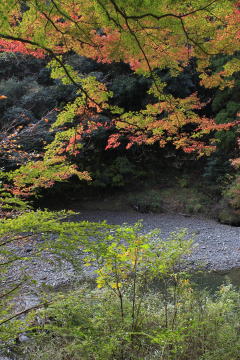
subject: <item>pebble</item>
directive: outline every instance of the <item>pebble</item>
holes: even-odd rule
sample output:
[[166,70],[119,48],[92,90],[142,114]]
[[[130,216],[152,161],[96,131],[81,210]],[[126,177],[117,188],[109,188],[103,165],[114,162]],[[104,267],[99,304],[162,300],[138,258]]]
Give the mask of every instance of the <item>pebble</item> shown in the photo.
[[187,259],[196,264],[196,260],[207,259],[210,269],[215,269],[219,271],[224,270],[228,270],[239,267],[240,259],[240,227],[235,227],[218,223],[216,220],[196,216],[186,217],[184,215],[172,214],[140,214],[136,212],[130,211],[123,212],[119,211],[97,211],[81,210],[81,214],[75,216],[76,220],[85,220],[99,222],[105,220],[110,224],[122,224],[124,223],[133,224],[142,219],[145,231],[149,231],[158,227],[161,231],[160,234],[162,238],[167,238],[169,233],[183,228],[187,228],[190,235],[194,236],[195,243],[198,243],[198,247]]

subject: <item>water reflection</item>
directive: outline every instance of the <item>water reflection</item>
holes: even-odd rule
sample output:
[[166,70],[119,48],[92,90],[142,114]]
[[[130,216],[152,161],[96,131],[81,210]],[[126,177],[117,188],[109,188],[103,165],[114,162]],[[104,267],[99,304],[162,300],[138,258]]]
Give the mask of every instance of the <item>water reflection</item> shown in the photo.
[[236,268],[238,269],[233,269],[226,271],[210,271],[212,272],[200,271],[195,273],[190,276],[191,280],[195,283],[197,288],[207,289],[212,292],[213,291],[217,290],[220,286],[227,283],[231,283],[232,284],[238,288],[240,288],[240,268]]

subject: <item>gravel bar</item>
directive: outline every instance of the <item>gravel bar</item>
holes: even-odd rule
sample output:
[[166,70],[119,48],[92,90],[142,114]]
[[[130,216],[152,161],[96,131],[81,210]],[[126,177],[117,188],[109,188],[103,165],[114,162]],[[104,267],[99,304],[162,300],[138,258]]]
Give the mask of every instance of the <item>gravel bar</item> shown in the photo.
[[194,240],[197,245],[193,252],[187,259],[192,263],[193,267],[200,263],[205,269],[220,271],[230,270],[234,268],[240,268],[240,227],[235,227],[227,225],[221,224],[214,220],[193,216],[170,214],[142,214],[132,211],[121,212],[115,211],[90,211],[84,210],[77,216],[77,220],[85,220],[97,222],[105,220],[110,224],[122,224],[124,223],[133,224],[140,220],[143,221],[144,230],[147,231],[158,228],[162,231],[160,235],[163,238],[167,238],[170,233],[183,228],[188,229],[189,234],[194,236]]

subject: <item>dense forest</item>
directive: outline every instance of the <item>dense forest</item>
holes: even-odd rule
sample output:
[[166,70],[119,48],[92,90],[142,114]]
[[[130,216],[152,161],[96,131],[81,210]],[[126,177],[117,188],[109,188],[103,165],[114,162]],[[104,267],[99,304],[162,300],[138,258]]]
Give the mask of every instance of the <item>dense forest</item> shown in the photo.
[[[191,261],[196,247],[195,234],[189,229],[175,230],[170,224],[167,236],[152,228],[146,228],[140,219],[146,214],[160,220],[169,214],[211,221],[223,229],[222,240],[228,242],[224,231],[234,227],[234,240],[239,249],[240,231],[240,131],[240,3],[235,0],[193,0],[187,1],[159,0],[0,0],[0,284],[0,359],[6,359],[113,360],[155,359],[168,360],[238,360],[240,351],[239,314],[240,292],[229,281],[214,289],[199,286],[194,279],[197,272],[207,270],[203,262]],[[105,210],[113,212],[125,211],[129,216],[129,224],[104,221]],[[86,210],[98,210],[102,215],[93,221],[84,216]],[[238,256],[234,253],[236,261],[228,264],[227,269],[237,268]],[[132,225],[131,216],[139,221]]]

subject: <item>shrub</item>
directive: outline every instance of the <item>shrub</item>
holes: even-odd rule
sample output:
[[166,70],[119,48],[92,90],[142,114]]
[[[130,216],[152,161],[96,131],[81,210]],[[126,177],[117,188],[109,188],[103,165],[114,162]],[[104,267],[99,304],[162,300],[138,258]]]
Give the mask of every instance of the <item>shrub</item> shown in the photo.
[[41,68],[37,77],[37,82],[41,85],[45,86],[49,86],[53,85],[54,82],[52,78],[51,80],[51,70],[48,68]]
[[153,233],[145,236],[138,234],[139,227],[133,228],[128,227],[112,229],[103,242],[90,246],[85,258],[85,265],[97,270],[97,290],[84,285],[81,290],[59,295],[57,301],[54,293],[54,302],[45,310],[38,312],[37,317],[42,326],[32,324],[34,331],[32,339],[27,345],[23,346],[23,354],[29,360],[47,360],[50,356],[57,360],[90,360],[136,360],[140,359],[189,360],[239,360],[240,341],[238,333],[240,296],[230,285],[224,286],[212,298],[207,292],[195,290],[191,285],[185,273],[178,272],[174,269],[180,261],[181,256],[189,251],[190,242],[185,239],[186,233],[174,234],[167,242],[163,242]]
[[193,66],[195,69],[196,65],[192,62],[195,62],[192,60],[190,65],[186,67],[185,67],[184,71],[179,74],[177,75],[179,76],[172,76],[171,72],[170,71],[166,69],[160,70],[156,70],[156,72],[160,77],[162,81],[166,83],[166,86],[165,91],[168,93],[172,94],[173,96],[183,98],[188,96],[194,92],[195,91],[196,91],[199,86],[199,81],[198,77],[197,72],[193,72]]
[[[132,359],[136,359],[148,353],[151,348],[151,330],[147,328],[156,316],[149,318],[152,308],[150,298],[146,294],[152,287],[155,280],[160,279],[164,280],[168,277],[174,281],[174,267],[179,261],[181,257],[189,251],[191,242],[185,239],[186,233],[173,234],[166,243],[160,240],[154,231],[145,235],[139,233],[140,227],[137,223],[134,227],[114,227],[102,238],[102,242],[86,243],[85,266],[96,269],[98,290],[86,290],[75,293],[66,298],[62,297],[60,301],[55,303],[42,317],[48,319],[35,344],[40,340],[41,353],[34,349],[34,354],[39,354],[39,359],[47,359],[50,353],[58,359]],[[45,333],[50,341],[44,353],[43,343],[47,343]],[[25,349],[25,353],[31,357],[32,350]],[[58,355],[55,351],[58,346]]]
[[[206,164],[204,168],[203,177],[209,183],[211,183],[218,187],[218,191],[220,191],[221,186],[224,181],[225,181],[227,175],[233,173],[233,169],[230,163],[229,158],[229,154],[222,151],[218,151],[213,154],[206,160]],[[230,137],[232,136],[229,133]]]
[[118,156],[112,160],[110,164],[106,166],[106,164],[97,164],[98,168],[94,169],[93,176],[93,180],[91,185],[97,187],[102,187],[104,188],[108,186],[115,187],[122,187],[128,185],[134,177],[136,168],[134,164],[125,156]]
[[39,316],[45,322],[44,330],[36,336],[34,341],[25,347],[24,354],[30,360],[47,360],[51,357],[57,360],[90,360],[137,360],[141,359],[152,360],[156,359],[173,360],[239,360],[240,343],[238,331],[239,306],[240,302],[239,295],[230,285],[222,286],[215,296],[211,297],[206,293],[193,290],[188,281],[182,279],[177,285],[176,289],[168,287],[167,294],[163,295],[161,291],[146,294],[142,302],[143,310],[138,328],[132,330],[131,310],[132,306],[130,296],[125,302],[125,318],[123,322],[119,312],[117,298],[109,291],[99,291],[87,289],[70,294],[66,297],[60,296],[58,301]]
[[[96,224],[84,222],[80,223],[66,222],[65,225],[61,222],[73,214],[71,213],[61,212],[57,213],[44,211],[32,212],[26,210],[28,207],[26,203],[22,204],[21,200],[15,198],[2,189],[0,182],[0,205],[7,211],[14,208],[26,211],[19,216],[16,217],[17,213],[12,213],[9,219],[0,218],[0,281],[1,285],[0,294],[0,348],[9,348],[15,341],[18,335],[28,329],[29,331],[28,319],[21,318],[16,310],[16,294],[21,288],[23,284],[26,285],[25,280],[21,275],[21,267],[24,270],[25,261],[29,259],[21,252],[20,247],[27,239],[31,239],[35,233],[46,240],[53,235],[58,239],[58,245],[55,249],[55,254],[58,252],[67,257],[69,256],[74,262],[73,251],[77,250],[80,243],[84,244],[86,240],[97,236],[98,231],[101,230],[98,235],[99,236],[104,238],[109,227],[103,224]],[[37,248],[37,254],[34,250],[31,254],[32,257],[39,255],[43,249]],[[17,279],[11,275],[15,270],[14,265],[17,261]],[[69,251],[63,250],[66,245]],[[70,244],[68,241],[70,235],[71,239]],[[21,260],[20,265],[18,260]]]
[[240,210],[240,175],[237,175],[234,180],[224,193],[226,200],[227,198],[229,202],[234,209]]
[[35,92],[31,94],[27,94],[21,98],[21,106],[26,109],[32,111],[35,117],[39,119],[40,118],[45,115],[49,111],[53,109],[53,108],[57,106],[57,102],[55,98],[52,94],[51,89],[47,88],[49,89],[44,89],[40,91]]
[[[28,360],[47,360],[51,358],[58,360],[136,360],[140,359],[151,360],[155,359],[174,360],[238,360],[240,348],[239,330],[240,302],[240,295],[229,285],[222,286],[213,297],[204,291],[195,289],[179,265],[182,257],[190,251],[191,240],[186,240],[186,232],[173,233],[167,241],[162,241],[156,231],[143,235],[139,223],[132,227],[126,225],[122,227],[103,224],[91,224],[87,222],[71,222],[66,213],[51,213],[38,211],[25,214],[18,218],[1,222],[0,235],[14,237],[21,232],[33,234],[40,233],[54,240],[42,245],[66,258],[82,262],[84,267],[97,274],[96,288],[85,285],[81,289],[64,294],[52,293],[52,301],[47,308],[38,311],[36,317],[32,314],[23,322],[16,323],[14,330],[11,321],[1,334],[3,341]],[[8,342],[21,330],[27,331],[29,341],[21,346]],[[0,313],[6,316],[5,310],[0,309]],[[69,220],[60,223],[58,219]]]
[[161,194],[157,191],[155,190],[148,190],[148,191],[135,195],[130,196],[129,202],[132,207],[137,211],[143,213],[156,212],[156,213],[164,211],[163,210],[163,202]]
[[80,56],[77,54],[72,54],[67,56],[67,63],[71,66],[76,70],[83,74],[87,74],[93,71],[98,71],[98,70],[101,66],[101,64],[100,64],[95,61],[91,59],[85,58],[87,57]]

